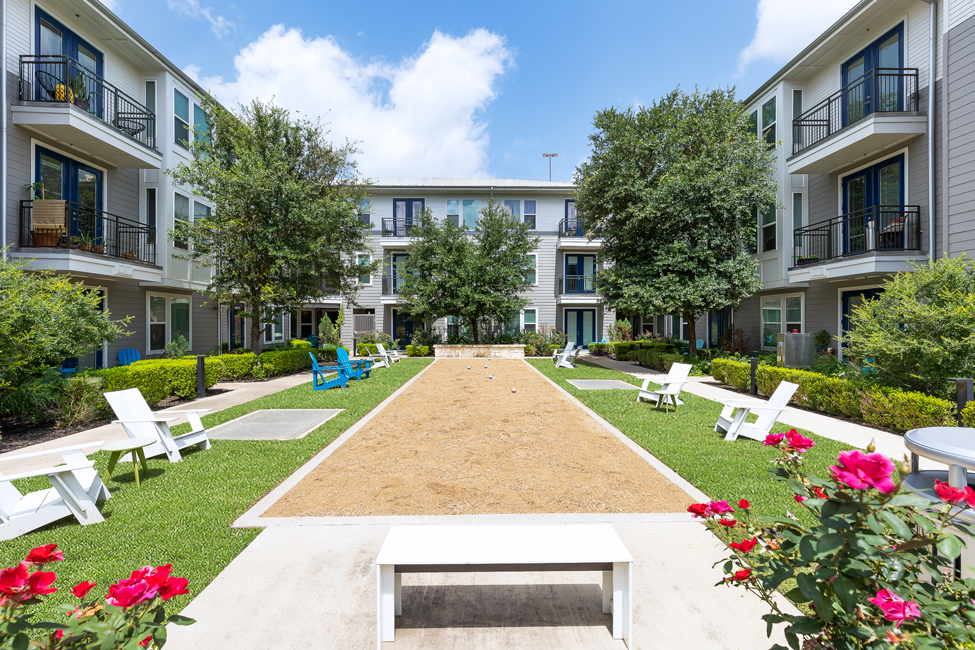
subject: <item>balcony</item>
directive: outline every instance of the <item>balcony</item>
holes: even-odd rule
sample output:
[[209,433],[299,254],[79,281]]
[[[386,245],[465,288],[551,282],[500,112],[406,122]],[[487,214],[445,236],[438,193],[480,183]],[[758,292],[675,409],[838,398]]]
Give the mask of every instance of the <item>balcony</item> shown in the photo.
[[787,161],[787,171],[791,174],[828,174],[862,160],[866,156],[874,155],[893,148],[909,139],[926,132],[926,115],[919,112],[918,69],[879,68],[872,70],[835,93],[793,121],[793,154]]
[[19,102],[11,106],[14,123],[68,146],[83,154],[100,159],[112,167],[125,168],[160,169],[163,157],[156,149],[156,119],[154,113],[115,86],[89,71],[72,59],[62,56],[21,56],[19,65],[20,83]]
[[393,219],[382,219],[382,238],[405,238],[410,236],[410,231],[414,225],[412,222],[405,222],[401,220]]
[[382,278],[382,287],[381,292],[382,296],[395,296],[399,294],[404,284],[404,278],[400,276],[384,276]]
[[594,275],[567,275],[559,277],[558,288],[557,304],[596,304],[602,301],[596,292]]
[[559,223],[559,233],[558,248],[562,249],[566,248],[579,249],[598,249],[601,245],[601,240],[589,240],[584,229],[582,221],[576,218],[571,219],[562,219]]
[[890,273],[908,269],[908,262],[921,257],[920,206],[893,205],[872,207],[795,230],[794,265],[789,271],[790,282],[806,282],[819,279],[838,278],[867,273]]

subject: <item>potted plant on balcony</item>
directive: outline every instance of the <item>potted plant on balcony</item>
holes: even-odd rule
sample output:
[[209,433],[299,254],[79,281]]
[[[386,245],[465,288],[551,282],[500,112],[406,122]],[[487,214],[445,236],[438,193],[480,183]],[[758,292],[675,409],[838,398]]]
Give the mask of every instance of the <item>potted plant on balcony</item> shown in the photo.
[[69,81],[69,89],[73,96],[72,103],[87,112],[90,110],[90,97],[92,93],[89,92],[86,81],[83,75],[79,74],[72,74]]
[[66,201],[58,199],[47,199],[46,194],[46,188],[41,181],[24,186],[31,198],[31,238],[35,246],[53,247],[57,246],[64,232],[66,219]]
[[74,238],[77,246],[80,250],[91,252],[95,246],[98,238],[91,233],[86,231],[81,233],[80,235]]
[[123,253],[123,257],[130,260],[135,258],[135,249],[130,248],[127,252]]

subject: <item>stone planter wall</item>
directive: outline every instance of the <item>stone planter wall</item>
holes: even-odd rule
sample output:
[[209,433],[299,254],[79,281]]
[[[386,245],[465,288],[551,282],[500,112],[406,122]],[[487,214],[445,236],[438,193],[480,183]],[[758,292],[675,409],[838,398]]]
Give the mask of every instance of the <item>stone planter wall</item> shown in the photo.
[[524,345],[519,344],[507,345],[450,345],[438,344],[435,348],[435,358],[479,358],[524,359]]

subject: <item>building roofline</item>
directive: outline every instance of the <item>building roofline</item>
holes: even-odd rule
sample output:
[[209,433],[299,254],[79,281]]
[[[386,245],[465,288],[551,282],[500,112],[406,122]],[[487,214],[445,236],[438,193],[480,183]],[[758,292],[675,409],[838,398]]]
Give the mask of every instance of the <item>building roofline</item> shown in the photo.
[[420,177],[414,178],[372,178],[369,189],[380,190],[406,189],[441,190],[525,190],[570,191],[576,188],[575,184],[570,183],[516,179],[500,179],[440,178]]
[[877,0],[861,0],[798,54],[743,101],[743,105],[747,106],[758,100],[792,68],[834,34],[846,22],[869,5]]

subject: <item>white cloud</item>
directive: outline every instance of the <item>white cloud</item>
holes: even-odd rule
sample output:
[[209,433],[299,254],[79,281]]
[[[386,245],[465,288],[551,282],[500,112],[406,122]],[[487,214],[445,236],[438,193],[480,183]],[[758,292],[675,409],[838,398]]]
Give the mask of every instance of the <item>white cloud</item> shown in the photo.
[[227,34],[231,29],[235,27],[235,24],[221,15],[215,15],[211,7],[205,7],[201,6],[198,0],[167,0],[168,7],[181,15],[196,19],[201,19],[210,23],[212,32],[219,38]]
[[738,54],[738,75],[743,74],[750,63],[757,60],[766,59],[782,63],[792,58],[856,4],[859,0],[759,0],[757,11],[758,22],[755,34],[750,44]]
[[115,0],[101,0],[102,4],[107,8],[114,13],[118,13],[119,6],[119,2]]
[[254,42],[242,49],[235,59],[236,79],[227,81],[220,77],[200,77],[200,68],[190,67],[186,71],[227,106],[248,102],[254,98],[270,100],[311,120],[321,116],[331,131],[329,137],[337,143],[347,139],[359,143],[361,172],[369,177],[398,176],[486,176],[488,135],[481,113],[497,95],[496,82],[513,60],[502,37],[479,28],[458,39],[436,31],[415,56],[391,65],[378,59],[367,63],[356,60],[331,38],[305,38],[299,30],[275,25]]

